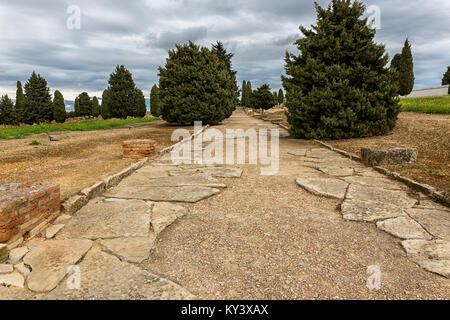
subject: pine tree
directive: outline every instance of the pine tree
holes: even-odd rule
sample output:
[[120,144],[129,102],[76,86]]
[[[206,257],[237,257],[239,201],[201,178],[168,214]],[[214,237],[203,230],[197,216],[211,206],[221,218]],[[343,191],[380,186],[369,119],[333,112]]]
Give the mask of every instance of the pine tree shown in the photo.
[[371,136],[383,134],[392,129],[395,125],[400,108],[398,102],[395,72],[385,67],[389,60],[383,45],[379,45],[374,42],[375,30],[367,26],[367,19],[362,18],[365,8],[360,2],[348,0],[333,0],[326,10],[316,3],[316,9],[318,17],[316,26],[309,30],[303,27],[299,28],[305,36],[295,42],[301,54],[297,56],[286,53],[286,77],[281,77],[286,94],[287,117],[291,127],[291,135],[298,138],[321,139],[336,139]]
[[281,104],[284,102],[284,94],[282,89],[279,89],[278,96],[278,103]]
[[60,123],[64,123],[67,117],[65,106],[65,102],[63,96],[60,92],[61,91],[56,90],[54,94],[53,107],[53,117],[56,122]]
[[128,116],[135,113],[136,87],[134,82],[132,76],[131,72],[122,65],[116,67],[115,71],[110,75],[108,91],[109,91],[109,99],[108,103],[110,112],[112,117],[125,119]]
[[270,86],[267,84],[263,84],[263,85],[254,91],[253,91],[251,99],[252,101],[252,105],[257,109],[262,109],[264,114],[264,110],[267,110],[271,108],[275,105],[277,104],[277,98],[271,92]]
[[78,101],[78,111],[77,116],[86,117],[88,117],[92,115],[92,102],[87,92],[83,92],[77,97]]
[[142,90],[137,89],[136,92],[136,117],[142,118],[145,117],[147,110],[145,98],[145,96]]
[[151,114],[156,117],[162,116],[161,115],[161,107],[159,95],[159,89],[157,85],[155,84],[154,84],[151,90],[150,95],[150,104]]
[[94,96],[91,103],[92,103],[92,116],[94,117],[98,117],[100,114],[100,108],[98,98],[95,96]]
[[20,123],[25,122],[24,120],[25,108],[25,99],[24,97],[22,85],[20,81],[17,81],[16,100],[15,107],[17,120],[19,124]]
[[1,97],[0,102],[0,124],[10,125],[14,125],[17,124],[16,112],[15,111],[14,105],[12,101],[8,96],[9,95],[5,95]]
[[406,39],[401,55],[398,68],[398,76],[399,94],[404,96],[410,94],[414,86],[414,79],[415,81],[414,73],[413,58],[411,50],[411,46],[409,43],[408,39]]
[[24,111],[22,115],[22,122],[30,124],[44,122],[48,122],[53,120],[53,106],[52,99],[50,93],[46,80],[38,74],[37,76],[34,71],[31,76],[27,82],[24,87],[25,91],[25,98]]
[[447,69],[446,73],[444,73],[442,80],[442,86],[446,85],[450,85],[450,66],[448,66]]
[[107,89],[103,91],[102,98],[101,111],[101,115],[103,119],[107,119],[111,118],[111,114],[109,104],[109,92]]
[[176,45],[176,50],[169,50],[169,56],[164,67],[159,67],[159,82],[161,106],[161,111],[163,119],[171,123],[189,124],[195,121],[201,121],[205,124],[216,124],[225,119],[236,104],[236,92],[230,88],[232,78],[223,61],[208,48],[196,46],[193,42],[182,45]]

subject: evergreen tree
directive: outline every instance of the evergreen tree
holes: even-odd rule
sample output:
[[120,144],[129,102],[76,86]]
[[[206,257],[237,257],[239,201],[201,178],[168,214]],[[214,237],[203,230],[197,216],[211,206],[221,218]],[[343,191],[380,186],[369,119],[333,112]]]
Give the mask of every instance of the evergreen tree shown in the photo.
[[131,114],[135,113],[136,107],[135,103],[136,101],[136,87],[134,82],[132,76],[131,72],[122,65],[116,67],[115,71],[110,75],[109,84],[108,90],[109,96],[108,104],[111,117],[124,119]]
[[53,120],[53,106],[52,99],[50,93],[46,80],[42,77],[33,72],[31,76],[27,82],[24,87],[25,91],[25,98],[24,111],[22,115],[22,122],[30,124],[44,122],[48,122]]
[[246,99],[247,107],[250,108],[252,107],[252,95],[253,91],[252,89],[252,85],[250,81],[247,82],[246,95]]
[[278,103],[281,104],[284,102],[284,94],[282,89],[279,89],[278,96]]
[[241,91],[241,103],[240,101],[241,106],[245,106],[245,97],[247,86],[246,87],[246,82],[244,79],[242,84]]
[[80,110],[79,99],[80,98],[76,97],[74,103],[74,112],[76,117],[79,117],[80,115]]
[[273,91],[272,95],[273,95],[275,103],[276,104],[278,104],[278,96],[276,91]]
[[402,53],[397,53],[393,58],[391,62],[391,68],[395,68],[398,72],[400,66],[401,54]]
[[17,124],[16,111],[15,113],[14,105],[12,101],[8,96],[9,95],[5,95],[0,98],[0,124],[11,125]]
[[156,117],[162,116],[161,115],[161,107],[159,95],[159,89],[157,85],[155,84],[154,84],[151,90],[150,97],[150,104],[151,114]]
[[136,92],[136,117],[140,117],[141,118],[145,117],[147,110],[145,98],[145,96],[142,90],[137,89]]
[[318,17],[316,26],[309,30],[303,27],[299,28],[305,36],[295,42],[301,54],[297,56],[286,53],[286,77],[281,77],[286,94],[287,117],[291,127],[291,135],[298,138],[325,139],[337,139],[381,135],[394,128],[400,109],[394,72],[384,66],[389,62],[383,45],[379,45],[374,42],[375,30],[367,26],[367,19],[362,18],[365,8],[360,2],[348,0],[333,0],[326,10],[316,3],[316,9]]
[[15,107],[17,120],[19,124],[20,123],[25,122],[24,120],[25,108],[25,97],[24,97],[22,85],[20,81],[17,81],[16,100]]
[[414,86],[414,79],[415,81],[414,73],[413,58],[411,50],[411,46],[409,43],[408,39],[406,39],[401,55],[399,62],[398,71],[398,78],[399,94],[404,96],[410,94]]
[[95,95],[92,100],[92,116],[94,117],[98,117],[100,114],[100,108],[98,99]]
[[56,122],[60,123],[64,123],[67,117],[65,106],[65,102],[63,96],[60,92],[61,91],[56,90],[54,94],[53,107],[53,117]]
[[448,66],[447,69],[446,74],[445,72],[442,79],[442,83],[443,87],[445,85],[450,85],[450,66]]
[[78,101],[78,111],[77,115],[83,117],[88,117],[92,115],[92,102],[87,92],[83,92],[77,97]]
[[159,67],[159,82],[162,119],[172,123],[190,124],[196,121],[201,121],[206,124],[216,124],[225,119],[235,107],[236,101],[236,92],[232,90],[230,84],[233,80],[231,75],[222,59],[208,48],[196,46],[193,42],[182,45],[176,45],[176,50],[169,50],[169,56],[164,67]]
[[271,92],[270,86],[267,84],[263,84],[263,85],[254,91],[253,91],[251,99],[252,101],[252,105],[257,109],[262,109],[264,114],[264,110],[267,110],[271,108],[275,105],[277,104],[277,98]]
[[109,106],[109,92],[107,89],[103,91],[102,98],[101,111],[101,115],[103,119],[107,119],[111,118],[111,114]]

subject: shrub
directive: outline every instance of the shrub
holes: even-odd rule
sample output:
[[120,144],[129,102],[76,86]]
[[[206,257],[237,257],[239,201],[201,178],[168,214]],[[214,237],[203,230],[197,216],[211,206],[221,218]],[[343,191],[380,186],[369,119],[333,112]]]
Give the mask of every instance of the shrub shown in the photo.
[[37,140],[33,140],[28,144],[31,146],[35,146],[43,144]]

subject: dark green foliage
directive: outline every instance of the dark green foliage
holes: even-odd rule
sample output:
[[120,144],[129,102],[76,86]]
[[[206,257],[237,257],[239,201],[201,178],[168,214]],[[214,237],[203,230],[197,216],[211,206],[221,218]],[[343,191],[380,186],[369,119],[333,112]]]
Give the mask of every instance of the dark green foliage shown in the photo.
[[398,102],[395,72],[385,67],[388,61],[384,46],[374,43],[375,31],[367,26],[367,19],[363,19],[364,7],[360,2],[347,0],[333,0],[327,9],[315,4],[318,17],[316,26],[311,30],[300,27],[305,37],[295,41],[301,55],[286,54],[286,77],[281,77],[286,94],[287,117],[290,124],[292,136],[299,138],[320,139],[336,139],[371,136],[383,134],[394,128],[400,108]]
[[83,92],[77,97],[78,101],[78,110],[77,115],[83,117],[88,117],[92,115],[92,102],[87,92]]
[[136,117],[141,117],[139,118],[145,117],[147,110],[145,98],[143,91],[138,89],[137,91],[136,89]]
[[92,100],[92,116],[94,117],[98,117],[100,114],[100,108],[98,99],[95,95]]
[[277,98],[271,92],[270,86],[267,84],[265,84],[260,87],[254,91],[253,91],[251,99],[253,107],[257,109],[267,110],[271,108],[275,105],[277,104]]
[[278,105],[278,96],[276,91],[272,91],[274,92],[272,94],[276,105],[277,103]]
[[252,86],[250,81],[246,82],[244,81],[242,89],[242,105],[249,108],[252,106],[251,98],[252,94]]
[[39,75],[38,76],[34,71],[31,76],[27,82],[24,87],[25,91],[25,98],[24,111],[22,115],[22,122],[29,124],[44,122],[48,122],[53,120],[53,105],[51,97],[47,83],[45,79]]
[[22,85],[20,81],[17,81],[16,99],[15,106],[17,121],[20,123],[25,121],[23,121],[25,110],[25,97],[24,97]]
[[241,106],[245,106],[245,98],[246,82],[244,79],[241,87],[241,97],[240,104]]
[[104,90],[102,96],[101,111],[101,115],[103,119],[107,119],[111,118],[111,114],[109,104],[110,99],[109,98],[109,92],[106,88],[106,90]]
[[391,62],[391,68],[395,68],[398,71],[399,70],[401,57],[402,56],[401,53],[397,53],[393,58]]
[[161,115],[161,106],[159,94],[159,89],[157,85],[156,84],[152,87],[150,95],[150,106],[151,114],[156,117],[162,116]]
[[414,86],[415,79],[414,74],[413,58],[411,50],[411,46],[409,43],[408,39],[406,39],[398,64],[398,69],[397,67],[398,74],[398,78],[399,94],[404,96],[410,94]]
[[442,80],[442,84],[443,86],[446,85],[450,85],[450,66],[448,66],[447,69],[446,73],[443,76]]
[[110,75],[108,91],[109,91],[109,99],[108,104],[111,117],[124,119],[128,117],[127,116],[136,114],[136,87],[134,82],[132,76],[131,72],[122,65],[116,67],[115,71]]
[[64,123],[65,121],[67,116],[65,106],[65,102],[63,96],[60,92],[61,91],[56,90],[54,94],[53,107],[53,116],[55,121],[59,123]]
[[9,95],[5,95],[0,98],[0,124],[13,125],[17,123],[16,113],[14,107],[14,105],[12,101],[8,96]]
[[159,67],[159,82],[161,106],[161,111],[163,119],[171,123],[191,124],[195,121],[201,121],[206,124],[217,124],[229,116],[235,107],[237,96],[231,85],[233,79],[223,60],[219,58],[217,54],[207,48],[197,46],[192,42],[182,45],[176,45],[176,50],[169,50],[169,56],[164,67]]
[[75,116],[78,116],[76,117],[80,116],[80,110],[79,99],[80,98],[76,97],[74,103],[74,110]]
[[284,102],[284,93],[282,89],[279,89],[278,96],[278,103],[281,104]]

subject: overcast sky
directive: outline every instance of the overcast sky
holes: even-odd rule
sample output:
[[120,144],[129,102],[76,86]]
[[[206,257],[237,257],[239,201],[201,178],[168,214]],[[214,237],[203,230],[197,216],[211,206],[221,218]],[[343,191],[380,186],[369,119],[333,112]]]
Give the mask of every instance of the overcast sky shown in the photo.
[[[46,78],[52,91],[58,88],[68,100],[85,90],[92,95],[100,95],[107,86],[107,79],[117,64],[123,64],[132,72],[138,87],[144,90],[146,97],[154,83],[158,81],[157,68],[165,63],[167,52],[174,44],[191,40],[199,44],[208,46],[217,40],[222,41],[228,49],[234,53],[233,66],[236,71],[239,84],[244,80],[251,80],[254,87],[266,82],[275,90],[281,87],[280,75],[284,72],[284,54],[286,50],[297,52],[292,45],[293,41],[300,36],[299,25],[310,26],[316,19],[313,1],[299,0],[145,0],[122,1],[115,0],[0,0],[0,94],[9,93],[14,99],[16,81],[21,80],[24,84],[33,70]],[[413,47],[416,80],[415,88],[440,85],[442,76],[450,62],[450,0],[371,0],[363,2],[368,6],[374,5],[381,9],[381,29],[377,31],[376,41],[385,44],[390,56],[400,51],[404,41],[408,35]],[[81,11],[81,29],[68,29],[67,20],[72,16],[66,12],[70,5],[77,5]],[[319,5],[328,6],[329,0],[319,0]]]

